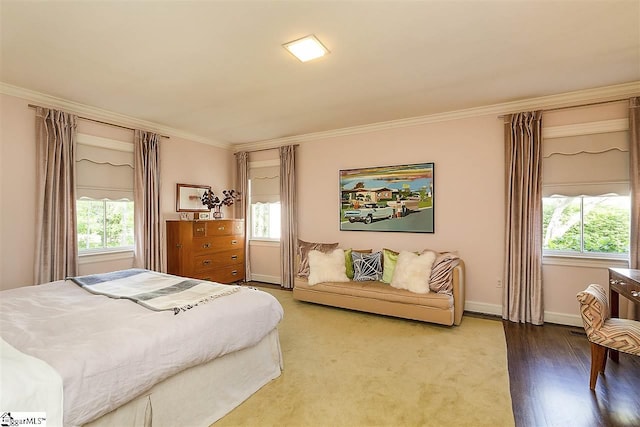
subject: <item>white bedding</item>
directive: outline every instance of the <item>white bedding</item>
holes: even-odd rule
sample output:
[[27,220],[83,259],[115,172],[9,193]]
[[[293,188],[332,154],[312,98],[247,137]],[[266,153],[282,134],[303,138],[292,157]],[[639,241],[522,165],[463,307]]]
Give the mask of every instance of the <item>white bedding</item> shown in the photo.
[[42,412],[46,414],[46,422],[49,427],[62,427],[62,417],[63,395],[62,379],[55,370],[43,361],[20,352],[0,337],[0,354],[2,362],[0,369],[0,412]]
[[50,284],[13,289],[0,293],[0,332],[3,339],[22,352],[45,361],[59,373],[63,380],[64,400],[64,424],[73,426],[82,425],[118,407],[139,395],[160,381],[189,367],[203,363],[225,354],[254,345],[275,328],[283,316],[282,308],[275,298],[266,292],[247,288],[175,316],[172,312],[154,312],[130,301],[114,299],[89,293],[71,282],[58,281]]

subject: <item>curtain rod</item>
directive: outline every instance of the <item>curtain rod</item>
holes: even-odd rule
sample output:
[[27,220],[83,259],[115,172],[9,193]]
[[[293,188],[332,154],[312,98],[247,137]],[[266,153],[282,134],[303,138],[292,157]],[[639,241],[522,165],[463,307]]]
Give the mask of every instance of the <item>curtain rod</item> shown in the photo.
[[[544,112],[548,112],[561,110],[573,108],[578,108],[582,107],[598,105],[611,103],[625,101],[630,98],[623,98],[621,99],[617,99],[613,100],[596,102],[583,104],[575,105],[545,109],[541,110]],[[498,119],[504,119],[507,115],[516,113],[511,113],[507,114],[498,116]]]
[[[247,150],[245,151],[248,153],[253,153],[257,152],[273,150],[277,150],[277,149],[282,146],[278,146],[276,147],[268,148],[252,150]],[[291,146],[298,147],[299,147],[300,144],[291,144]],[[241,151],[237,151],[233,154],[238,153],[244,151],[246,150],[243,150],[239,150]],[[286,145],[281,145],[284,146],[288,146]]]
[[[86,117],[80,116],[76,116],[80,119],[81,119],[94,122],[111,126],[130,130],[134,131],[137,129],[126,126],[116,124],[103,121]],[[28,104],[29,109],[30,108],[38,108],[36,107],[45,108],[49,108],[47,107],[43,107],[36,105],[32,104]],[[159,136],[163,138],[170,139],[170,137],[168,136],[159,134]],[[71,113],[69,114],[74,114],[75,116],[75,113]]]

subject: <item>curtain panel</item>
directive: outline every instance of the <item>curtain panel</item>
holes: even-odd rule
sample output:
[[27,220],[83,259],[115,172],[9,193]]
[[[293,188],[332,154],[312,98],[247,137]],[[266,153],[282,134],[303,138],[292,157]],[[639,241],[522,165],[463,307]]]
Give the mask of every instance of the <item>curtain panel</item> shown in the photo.
[[288,289],[293,289],[294,283],[294,273],[295,254],[297,238],[297,207],[295,159],[296,149],[295,145],[279,147],[280,165],[280,190],[281,214],[281,287]]
[[76,275],[78,250],[77,239],[75,151],[77,116],[46,108],[36,107],[36,114],[37,210],[35,273],[35,283],[40,284]]
[[135,251],[134,266],[151,270],[161,271],[162,263],[161,230],[160,201],[160,168],[159,135],[154,133],[139,130],[135,130],[134,139],[134,159],[135,163],[134,172],[134,195]]
[[543,324],[542,248],[542,111],[518,113],[508,116],[505,123],[506,228],[505,233],[505,262],[503,304],[503,318],[514,322],[538,324]]
[[[629,268],[634,269],[640,269],[640,97],[634,97],[629,99],[629,132],[630,136],[629,157],[629,174],[631,194],[630,253]],[[640,319],[640,312],[634,304],[628,304],[628,310],[627,317],[633,319]]]
[[244,219],[245,251],[245,280],[251,280],[250,259],[249,236],[249,227],[250,209],[248,197],[249,196],[248,165],[248,153],[244,151],[235,153],[236,161],[236,170],[237,174],[236,179],[236,184],[240,195],[240,199],[236,205],[236,217],[239,218]]

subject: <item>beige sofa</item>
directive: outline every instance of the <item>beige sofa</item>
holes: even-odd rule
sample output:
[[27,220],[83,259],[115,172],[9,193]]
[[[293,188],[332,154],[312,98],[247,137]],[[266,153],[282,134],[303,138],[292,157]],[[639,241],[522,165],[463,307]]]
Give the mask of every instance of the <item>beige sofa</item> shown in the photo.
[[306,278],[296,277],[294,283],[293,296],[296,300],[372,313],[430,322],[449,326],[461,324],[465,301],[464,270],[464,264],[461,259],[453,271],[453,290],[452,295],[429,292],[425,294],[414,293],[406,290],[396,289],[385,283],[376,281],[325,282],[310,286]]

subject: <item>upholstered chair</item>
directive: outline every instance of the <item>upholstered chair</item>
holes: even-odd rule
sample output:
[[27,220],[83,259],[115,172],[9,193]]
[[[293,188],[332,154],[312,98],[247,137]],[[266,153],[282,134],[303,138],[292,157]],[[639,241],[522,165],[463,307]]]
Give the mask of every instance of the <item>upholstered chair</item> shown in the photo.
[[577,294],[577,298],[581,305],[581,314],[585,331],[591,346],[591,360],[590,389],[594,391],[599,373],[604,373],[608,351],[610,349],[640,356],[640,321],[615,318],[610,318],[610,314],[606,291],[600,285],[591,284],[587,289]]

